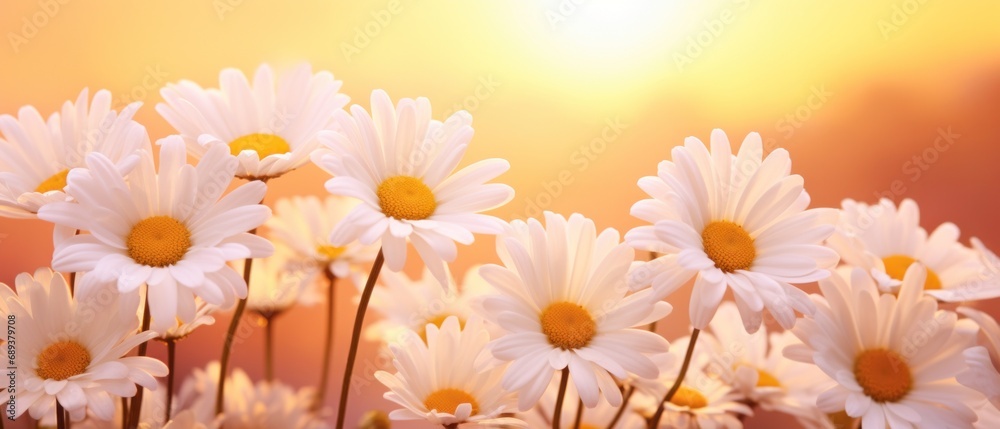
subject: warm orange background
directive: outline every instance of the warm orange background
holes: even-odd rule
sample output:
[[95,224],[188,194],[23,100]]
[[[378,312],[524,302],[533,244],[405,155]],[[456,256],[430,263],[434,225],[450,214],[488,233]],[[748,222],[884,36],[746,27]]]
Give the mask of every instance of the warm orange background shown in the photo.
[[[334,73],[354,101],[367,106],[370,90],[383,87],[394,97],[427,96],[441,115],[463,105],[474,113],[477,134],[466,160],[503,156],[514,166],[502,179],[516,188],[517,199],[495,213],[507,219],[545,210],[585,213],[600,225],[625,231],[638,223],[627,214],[632,203],[643,197],[635,184],[688,135],[707,138],[712,128],[723,128],[738,142],[748,131],[759,131],[771,145],[788,149],[817,206],[835,206],[845,197],[871,201],[886,192],[918,200],[925,228],[950,220],[997,250],[1000,246],[1000,230],[995,229],[1000,153],[1000,4],[906,0],[843,3],[728,1],[701,2],[649,1],[438,2],[406,0],[360,2],[267,2],[260,0],[177,2],[2,1],[0,25],[6,43],[0,46],[0,112],[14,114],[20,105],[35,104],[46,116],[84,87],[109,89],[124,102],[140,99],[147,103],[138,116],[156,140],[172,131],[153,109],[163,83],[185,79],[216,87],[218,70],[234,66],[250,72],[262,61],[283,67],[303,60]],[[279,376],[297,387],[315,383],[323,312],[315,308],[298,311],[278,321]],[[50,263],[50,227],[42,222],[0,219],[0,281],[11,282],[16,274]],[[226,317],[182,344],[181,374],[216,357]],[[310,166],[273,182],[267,201],[292,194],[322,194],[325,174]],[[336,368],[342,367],[353,312],[349,288],[340,290]],[[235,362],[256,377],[260,374],[260,331],[254,330],[248,342],[237,347]],[[369,408],[391,409],[372,378],[353,401],[349,422]],[[473,262],[493,261],[493,239],[485,238],[463,251],[454,267],[460,271]],[[686,330],[686,292],[671,298],[678,310],[660,325],[669,338]],[[385,365],[368,343],[356,372]],[[944,152],[932,149],[940,128],[961,136]],[[780,421],[769,415],[752,418],[749,427],[765,427]],[[627,125],[619,133],[604,131],[609,121]],[[926,158],[926,170],[913,170],[915,156]],[[1000,306],[994,301],[979,305],[1000,316]],[[562,176],[567,186],[551,185]]]

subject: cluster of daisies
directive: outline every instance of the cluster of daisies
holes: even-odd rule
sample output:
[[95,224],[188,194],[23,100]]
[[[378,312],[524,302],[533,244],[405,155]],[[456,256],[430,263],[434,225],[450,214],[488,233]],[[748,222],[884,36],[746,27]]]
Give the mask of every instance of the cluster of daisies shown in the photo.
[[[957,226],[947,223],[927,234],[914,201],[844,202],[841,208],[812,208],[801,177],[792,173],[788,152],[780,148],[765,154],[759,134],[749,134],[735,150],[722,130],[713,131],[708,144],[691,136],[637,184],[650,197],[633,204],[630,214],[645,223],[623,234],[580,215],[545,212],[542,219],[504,221],[486,213],[511,201],[513,188],[493,181],[511,167],[503,159],[463,160],[474,133],[470,114],[462,111],[437,121],[426,98],[392,100],[380,89],[372,93],[369,107],[350,105],[332,74],[303,65],[277,76],[264,64],[250,79],[238,70],[224,69],[217,89],[186,81],[166,86],[156,110],[178,133],[153,142],[134,118],[139,102],[114,111],[109,91],[84,92],[46,119],[32,106],[0,118],[0,216],[53,223],[52,265],[18,275],[12,287],[0,286],[0,311],[16,329],[16,343],[6,344],[14,371],[4,418],[32,417],[45,426],[111,428],[329,428],[388,428],[397,420],[418,420],[451,429],[461,426],[541,428],[738,428],[758,410],[788,414],[808,428],[1000,428],[1000,324],[969,303],[1000,297],[1000,260],[977,239],[961,245]],[[293,308],[327,304],[317,385],[291,388],[273,376],[273,323]],[[360,342],[379,343],[393,359],[376,377],[395,410],[371,410],[359,421],[346,423],[353,367]],[[183,338],[232,310],[232,321],[219,358],[174,384],[174,360]],[[246,312],[264,327],[266,372],[259,381],[228,365],[237,325]],[[330,173],[326,197],[296,196],[265,204],[269,181],[311,163]],[[334,326],[334,291],[342,284],[354,284],[360,293],[349,350],[333,350]],[[499,264],[476,265],[457,276],[448,266],[477,235],[495,235]],[[690,335],[668,341],[655,328],[671,311],[670,296],[689,288]],[[347,354],[339,397],[328,387],[334,353]],[[425,267],[418,277],[402,272],[412,249]],[[167,346],[166,363],[146,355],[152,340]],[[380,317],[365,322],[368,306]]]

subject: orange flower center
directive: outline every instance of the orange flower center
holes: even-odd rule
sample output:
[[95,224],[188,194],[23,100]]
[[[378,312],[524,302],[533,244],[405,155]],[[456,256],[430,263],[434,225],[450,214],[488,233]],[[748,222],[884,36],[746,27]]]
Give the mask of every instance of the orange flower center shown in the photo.
[[155,216],[145,219],[134,225],[126,238],[127,254],[136,262],[140,264],[155,267],[163,267],[173,265],[182,259],[191,246],[190,231],[180,221],[168,216]]
[[420,220],[428,218],[435,212],[437,205],[433,191],[420,179],[409,176],[395,176],[387,179],[380,184],[376,191],[380,206],[384,214],[397,219]]
[[464,329],[464,325],[465,321],[460,317],[451,314],[443,313],[438,315],[428,318],[417,330],[422,340],[426,343],[427,341],[426,332],[427,324],[432,324],[437,327],[440,328],[448,317],[454,316],[458,318],[459,324],[461,329]]
[[68,169],[56,173],[39,184],[35,190],[35,192],[42,193],[53,191],[60,191],[64,189],[67,184],[67,178],[69,171]]
[[318,254],[325,258],[325,260],[330,261],[334,260],[341,256],[346,250],[346,247],[341,247],[329,245],[319,245],[316,250]]
[[904,359],[896,352],[885,349],[872,349],[861,352],[856,358],[854,365],[854,373],[858,384],[862,387],[865,394],[877,402],[896,402],[903,398],[912,389],[913,381],[910,369]]
[[670,400],[671,403],[680,407],[687,407],[691,409],[698,409],[707,406],[708,402],[706,397],[698,391],[682,385],[675,393]]
[[290,152],[290,147],[286,140],[277,135],[262,133],[253,133],[238,138],[229,143],[232,156],[237,156],[243,151],[248,150],[256,152],[261,160],[269,155],[284,154]]
[[37,375],[41,378],[61,381],[85,372],[91,361],[91,357],[87,349],[75,341],[64,340],[53,343],[47,347],[36,357]]
[[472,408],[471,416],[479,414],[479,406],[475,398],[471,395],[463,390],[452,388],[438,389],[425,398],[424,403],[425,407],[429,410],[436,410],[443,413],[455,414],[459,405],[466,403],[470,404]]
[[566,302],[557,302],[549,305],[541,314],[540,319],[542,330],[551,344],[566,350],[582,348],[588,344],[597,333],[597,325],[587,310],[578,304]]
[[[902,255],[892,255],[882,259],[888,276],[896,280],[902,280],[906,271],[910,265],[918,261],[908,256]],[[937,290],[943,288],[940,279],[934,271],[928,267],[926,268],[927,274],[923,289],[925,290]]]
[[706,255],[714,262],[716,267],[726,272],[733,272],[737,270],[748,270],[754,261],[756,254],[753,238],[740,226],[732,222],[726,221],[714,221],[707,225],[702,233],[703,245]]

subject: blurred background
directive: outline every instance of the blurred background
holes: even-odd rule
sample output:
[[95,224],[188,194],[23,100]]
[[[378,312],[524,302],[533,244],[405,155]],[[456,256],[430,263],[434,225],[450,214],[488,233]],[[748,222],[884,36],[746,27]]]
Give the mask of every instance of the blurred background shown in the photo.
[[[425,96],[431,100],[437,120],[460,108],[472,112],[476,134],[464,163],[488,157],[508,158],[513,169],[500,179],[516,188],[516,200],[493,213],[505,219],[538,216],[541,211],[580,212],[623,233],[639,223],[628,215],[630,205],[644,196],[634,184],[689,135],[707,140],[712,128],[724,128],[736,146],[749,131],[760,132],[769,150],[780,147],[791,152],[794,173],[802,174],[815,206],[838,206],[845,197],[873,203],[878,197],[917,200],[925,229],[950,221],[961,227],[963,242],[976,235],[993,249],[1000,249],[1000,231],[997,227],[1000,145],[1000,3],[885,0],[851,3],[741,0],[709,2],[580,0],[492,2],[381,0],[359,2],[231,0],[188,2],[0,1],[0,27],[7,45],[0,46],[0,113],[15,114],[20,105],[33,104],[46,116],[85,87],[111,90],[119,107],[136,100],[146,103],[137,116],[155,141],[173,131],[153,110],[163,84],[185,79],[216,88],[220,69],[234,66],[250,74],[263,61],[282,69],[305,60],[345,81],[342,91],[367,108],[370,91],[384,87],[393,98]],[[278,376],[293,386],[314,385],[320,356],[322,308],[299,309],[277,320]],[[0,219],[0,281],[11,284],[16,274],[50,264],[52,227],[42,222]],[[391,366],[372,344],[365,344],[355,373],[363,376],[347,422],[369,409],[393,410],[371,373]],[[217,358],[228,317],[222,314],[214,327],[202,329],[180,344],[180,376]],[[324,194],[325,173],[309,165],[270,183],[267,203],[295,194]],[[354,312],[353,287],[340,288],[332,391],[337,392]],[[261,375],[262,330],[257,330],[235,349],[235,364],[256,378]],[[470,264],[496,261],[492,237],[462,249],[453,269],[459,277]],[[676,309],[658,328],[668,339],[687,333],[686,291],[671,296]],[[748,428],[792,424],[780,416],[761,413],[748,420]],[[1000,305],[994,299],[978,306],[1000,317]],[[155,343],[151,353],[163,357],[164,349]],[[415,257],[407,271],[419,272]]]

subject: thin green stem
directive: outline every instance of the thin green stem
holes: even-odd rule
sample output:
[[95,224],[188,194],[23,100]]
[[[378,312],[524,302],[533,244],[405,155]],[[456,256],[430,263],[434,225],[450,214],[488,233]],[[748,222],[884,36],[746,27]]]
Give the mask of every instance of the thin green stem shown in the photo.
[[[220,361],[220,368],[215,405],[215,412],[217,416],[223,412],[225,385],[226,378],[234,340],[236,335],[236,331],[246,307],[247,298],[242,298],[238,303],[224,339],[222,354]],[[247,288],[247,295],[249,296],[250,281],[251,275],[253,258],[246,258],[244,266],[243,278]],[[256,235],[257,227],[248,232]]]
[[166,403],[163,422],[165,423],[170,421],[175,379],[176,355],[176,340],[171,338],[166,340],[168,354],[167,359],[168,373],[167,380]]
[[562,369],[562,373],[560,383],[553,415],[552,424],[553,429],[561,429],[561,415],[569,378],[569,367]]
[[358,308],[354,324],[348,358],[345,368],[345,373],[342,383],[341,394],[339,401],[336,429],[343,429],[346,416],[348,397],[353,369],[358,349],[364,317],[378,276],[384,263],[384,256],[382,250],[380,249],[374,262],[361,298]]
[[[143,400],[144,388],[137,385],[137,393],[131,402],[127,428],[136,429],[138,426],[140,418],[141,406]],[[149,330],[151,317],[148,298],[149,294],[147,289],[142,322],[142,326],[139,332],[145,332]],[[142,357],[147,355],[148,341],[140,344],[138,348],[138,356]]]
[[314,411],[319,409],[324,401],[328,389],[330,368],[332,361],[332,352],[334,340],[336,292],[335,286],[337,278],[328,267],[324,272],[328,282],[326,329],[321,364],[321,373],[319,381],[319,386],[313,408]]
[[679,390],[688,370],[691,361],[693,356],[693,353],[700,330],[694,328],[689,342],[685,357],[678,375],[672,387],[663,398],[651,420],[650,428],[656,428],[658,427],[667,402],[671,400],[675,393]]
[[621,406],[618,410],[613,418],[608,425],[606,429],[613,429],[623,415],[631,398],[633,395],[635,390],[634,386],[629,386],[624,393],[623,402]]

